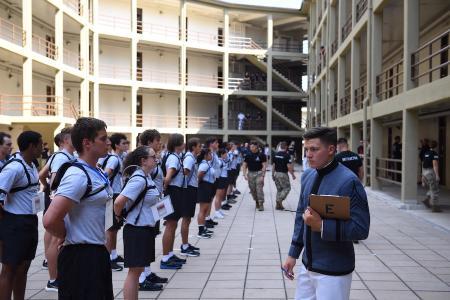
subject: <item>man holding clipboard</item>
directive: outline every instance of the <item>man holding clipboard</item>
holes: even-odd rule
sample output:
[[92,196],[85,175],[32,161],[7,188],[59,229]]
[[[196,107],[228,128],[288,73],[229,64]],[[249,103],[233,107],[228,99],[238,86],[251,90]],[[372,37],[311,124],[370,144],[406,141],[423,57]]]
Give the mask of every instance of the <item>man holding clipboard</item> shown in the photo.
[[297,290],[295,299],[349,299],[352,276],[355,266],[355,256],[352,240],[363,240],[368,237],[370,220],[369,210],[365,190],[356,175],[347,168],[337,162],[334,156],[336,148],[337,138],[335,129],[324,127],[317,127],[309,130],[304,134],[305,148],[307,158],[311,168],[304,172],[301,179],[301,195],[296,214],[294,232],[288,256],[282,268],[287,278],[294,279],[293,269],[302,251],[302,263],[299,270]]

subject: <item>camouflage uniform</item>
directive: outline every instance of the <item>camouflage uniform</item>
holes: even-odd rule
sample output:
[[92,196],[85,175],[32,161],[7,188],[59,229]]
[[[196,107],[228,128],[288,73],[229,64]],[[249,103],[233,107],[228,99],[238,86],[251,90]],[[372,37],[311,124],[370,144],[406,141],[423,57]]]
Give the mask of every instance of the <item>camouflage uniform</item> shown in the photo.
[[251,194],[257,205],[262,204],[264,203],[263,182],[264,175],[262,171],[249,171],[248,174],[248,181]]
[[276,198],[276,202],[280,202],[280,203],[284,200],[285,200],[291,189],[290,180],[288,174],[283,172],[274,172],[273,177],[277,190]]
[[425,182],[425,185],[428,186],[427,197],[430,201],[430,204],[434,206],[438,205],[439,187],[434,170],[429,168],[427,168],[422,170],[422,174]]

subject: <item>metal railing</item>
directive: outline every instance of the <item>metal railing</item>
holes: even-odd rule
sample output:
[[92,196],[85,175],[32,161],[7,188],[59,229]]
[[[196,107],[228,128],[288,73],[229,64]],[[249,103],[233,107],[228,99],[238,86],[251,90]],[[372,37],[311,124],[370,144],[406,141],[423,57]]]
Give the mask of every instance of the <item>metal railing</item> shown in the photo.
[[248,37],[244,37],[230,36],[229,38],[229,42],[228,46],[231,48],[248,49],[263,49],[263,43],[261,42],[256,43],[252,38]]
[[63,3],[65,6],[72,10],[79,15],[82,16],[82,6],[80,0],[64,0]]
[[300,43],[302,42],[298,41],[290,41],[288,42],[283,42],[285,43],[279,42],[274,42],[272,46],[272,50],[274,51],[285,52],[289,52],[302,53],[302,48]]
[[180,32],[179,28],[156,24],[150,22],[146,22],[138,20],[137,23],[137,33],[144,35],[142,36],[147,36],[160,39],[174,41],[179,41]]
[[267,88],[267,82],[262,80],[253,80],[253,82],[251,78],[229,78],[228,87],[229,89],[234,90],[266,90]]
[[351,31],[352,29],[352,14],[350,14],[347,19],[343,26],[341,31],[342,41],[344,41]]
[[337,117],[337,103],[332,103],[330,107],[330,116],[331,120],[335,120]]
[[221,120],[217,119],[217,117],[203,117],[187,116],[186,119],[187,124],[187,128],[200,129],[221,129],[222,127]]
[[131,112],[127,113],[123,113],[101,112],[100,110],[99,115],[99,119],[103,120],[108,126],[119,126],[130,127],[131,125]]
[[223,77],[219,77],[215,75],[210,75],[190,74],[186,74],[186,81],[187,85],[192,86],[206,87],[219,88],[223,88],[223,86],[224,82]]
[[155,115],[141,114],[137,114],[136,117],[136,122],[138,127],[162,128],[181,128],[181,117],[177,115],[176,116],[168,115]]
[[429,41],[417,49],[412,55],[411,75],[412,79],[419,86],[447,76],[448,76],[450,48],[449,42],[450,34],[450,29],[449,29],[438,36]]
[[364,98],[366,97],[367,91],[367,84],[365,81],[360,87],[354,90],[355,104],[355,109],[358,110],[362,109],[363,105]]
[[0,37],[3,39],[20,46],[24,46],[25,45],[26,37],[25,32],[21,27],[10,22],[4,19],[0,18]]
[[400,159],[380,158],[376,158],[376,178],[383,181],[399,185],[401,185],[402,181],[402,173],[401,169],[402,160]]
[[331,45],[331,55],[334,55],[336,53],[338,46],[338,42],[339,41],[335,40],[334,41]]
[[228,118],[229,124],[228,123],[229,129],[236,130],[266,130],[267,124],[266,120],[262,117],[258,119],[251,119],[253,118],[243,120],[241,127],[240,125],[240,121],[238,118],[234,117],[230,117]]
[[118,66],[114,65],[110,65],[100,64],[99,69],[100,77],[116,79],[121,79],[130,80],[131,78],[131,68],[129,67]]
[[129,18],[125,18],[116,16],[104,15],[99,15],[98,18],[98,23],[99,27],[101,27],[110,31],[125,33],[130,33],[131,31],[131,21]]
[[89,61],[89,74],[92,75],[94,74],[94,63],[93,61]]
[[32,39],[32,47],[34,52],[55,60],[57,59],[58,52],[58,48],[54,43],[43,38],[37,35],[33,34]]
[[52,95],[0,95],[0,115],[15,116],[23,116],[27,115],[36,116],[60,116],[60,109],[62,105],[63,116],[76,119],[78,115],[75,108],[69,98]]
[[180,73],[176,72],[169,72],[149,69],[143,68],[137,68],[137,74],[136,79],[139,81],[150,82],[154,83],[167,84],[179,85],[181,82],[181,77]]
[[274,65],[273,67],[273,71],[277,73],[295,85],[299,88],[301,87],[301,76],[299,76],[298,72],[296,72],[292,70],[285,66],[281,65]]
[[351,107],[351,102],[350,85],[349,85],[345,88],[344,97],[340,99],[340,115],[343,116],[344,116],[350,113]]
[[81,70],[83,66],[81,56],[80,58],[79,54],[74,52],[67,49],[63,49],[63,63],[70,66],[75,68]]
[[356,6],[356,22],[358,22],[367,9],[367,0],[359,0],[359,1]]
[[186,36],[188,42],[210,45],[221,46],[225,45],[224,44],[224,39],[223,35],[214,34],[210,33],[195,31],[191,30],[187,30]]
[[376,77],[376,95],[380,100],[384,100],[392,97],[399,94],[403,91],[403,58],[400,61],[386,68],[381,74]]

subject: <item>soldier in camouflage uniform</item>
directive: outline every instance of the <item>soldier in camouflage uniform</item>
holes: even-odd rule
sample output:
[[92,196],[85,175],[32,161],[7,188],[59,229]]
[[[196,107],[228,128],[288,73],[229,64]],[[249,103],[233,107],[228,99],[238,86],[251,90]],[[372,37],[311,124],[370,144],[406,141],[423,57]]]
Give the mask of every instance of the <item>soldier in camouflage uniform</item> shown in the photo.
[[291,189],[290,180],[288,174],[289,171],[294,181],[296,177],[293,170],[291,155],[287,152],[288,148],[286,142],[280,142],[280,150],[273,158],[273,166],[272,170],[273,174],[272,177],[275,183],[277,189],[276,202],[276,210],[284,210],[282,203],[283,200],[285,200]]
[[243,171],[244,177],[249,183],[249,187],[253,198],[256,204],[256,208],[260,211],[264,211],[264,195],[263,193],[264,179],[266,171],[266,156],[259,151],[258,143],[255,141],[250,142],[250,151],[245,157],[243,165]]
[[439,158],[438,153],[436,153],[434,149],[438,146],[436,141],[432,141],[429,149],[423,155],[422,171],[423,181],[424,186],[428,186],[428,190],[426,198],[423,202],[425,206],[432,209],[432,212],[442,212],[438,202],[439,190],[439,180],[440,182],[438,160]]

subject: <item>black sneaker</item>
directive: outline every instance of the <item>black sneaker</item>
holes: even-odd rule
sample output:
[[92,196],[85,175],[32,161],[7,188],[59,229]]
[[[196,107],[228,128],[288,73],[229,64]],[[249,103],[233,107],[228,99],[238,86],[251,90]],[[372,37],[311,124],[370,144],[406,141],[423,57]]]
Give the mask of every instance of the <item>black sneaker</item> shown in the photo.
[[194,246],[190,244],[189,243],[189,247],[194,250],[199,251],[200,251],[200,248]]
[[211,219],[207,219],[206,222],[206,224],[210,223],[208,224],[218,225],[219,223],[214,221]]
[[181,255],[193,257],[197,257],[200,256],[200,252],[197,252],[199,251],[193,249],[193,248],[190,247],[192,246],[189,246],[185,249],[184,250],[182,246],[181,249]]
[[238,197],[236,195],[232,194],[233,195],[228,195],[228,198],[231,199],[235,199]]
[[202,232],[200,234],[200,231],[197,235],[197,237],[203,239],[210,239],[212,236],[204,231]]
[[48,270],[48,263],[46,259],[44,259],[42,265],[42,269],[47,270]]
[[227,202],[229,204],[235,204],[238,202],[236,200],[232,199],[228,199]]
[[221,206],[221,209],[226,210],[231,210],[229,209],[233,206],[226,204],[225,204]]
[[208,228],[213,228],[216,226],[213,224],[205,222],[205,227]]
[[242,193],[240,191],[236,189],[236,190],[233,191],[234,196],[235,195],[238,195]]
[[161,259],[160,265],[160,269],[164,269],[177,270],[182,268],[182,264],[169,259],[168,261],[164,262]]
[[159,291],[163,290],[163,286],[164,285],[152,282],[151,282],[146,279],[143,283],[139,283],[139,291]]
[[46,291],[51,292],[58,292],[58,283],[57,279],[52,282],[48,281],[46,286],[45,289]]
[[157,283],[161,284],[166,283],[168,282],[168,278],[160,277],[154,273],[149,273],[151,274],[146,277],[146,281],[152,282],[153,283]]
[[206,229],[205,230],[206,234],[212,235],[215,233],[213,231]]
[[118,255],[115,259],[111,260],[111,262],[114,262],[118,264],[122,264],[123,266],[124,262],[124,258],[122,256]]
[[118,264],[115,262],[111,261],[111,267],[112,271],[118,272],[123,270],[123,267]]
[[188,261],[185,259],[180,258],[175,255],[173,255],[169,258],[169,262],[171,260],[176,262],[180,264],[184,264]]

